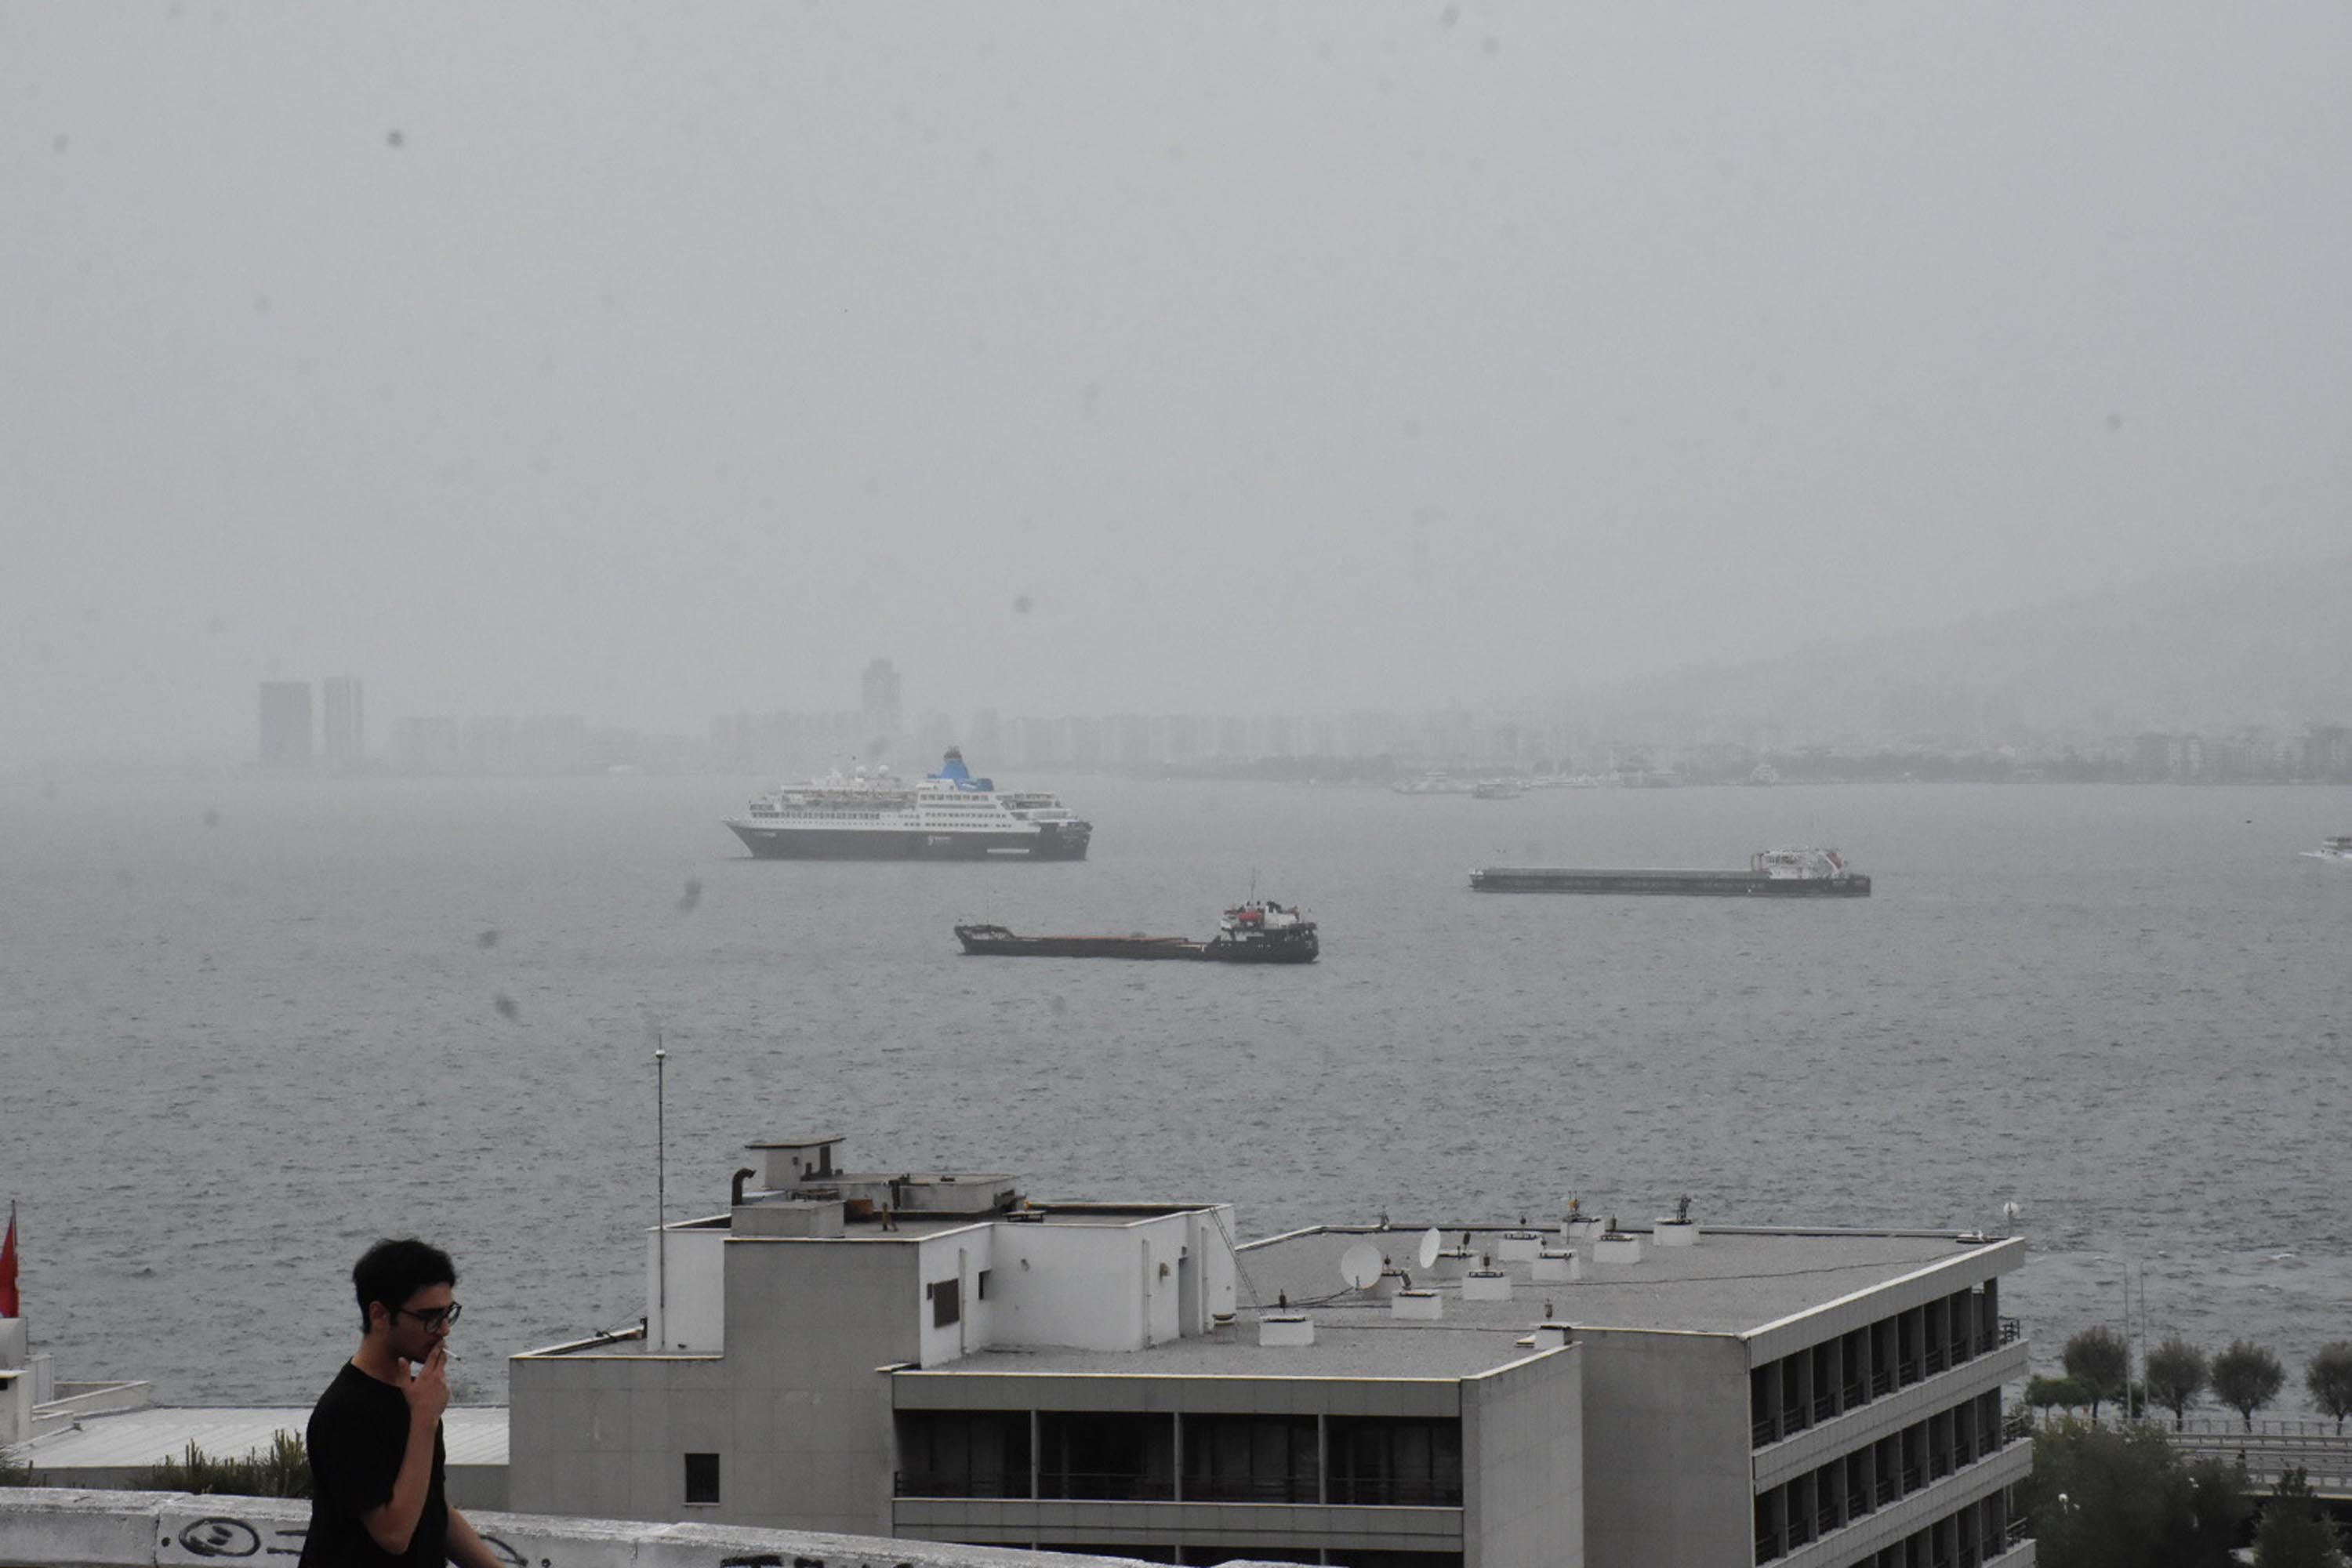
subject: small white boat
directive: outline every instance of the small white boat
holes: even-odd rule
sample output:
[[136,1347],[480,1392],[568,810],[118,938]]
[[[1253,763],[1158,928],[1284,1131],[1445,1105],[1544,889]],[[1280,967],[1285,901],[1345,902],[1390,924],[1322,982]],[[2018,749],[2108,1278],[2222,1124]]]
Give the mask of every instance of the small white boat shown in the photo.
[[2305,857],[2340,864],[2352,865],[2352,836],[2337,836],[2326,838],[2317,849],[2303,851]]

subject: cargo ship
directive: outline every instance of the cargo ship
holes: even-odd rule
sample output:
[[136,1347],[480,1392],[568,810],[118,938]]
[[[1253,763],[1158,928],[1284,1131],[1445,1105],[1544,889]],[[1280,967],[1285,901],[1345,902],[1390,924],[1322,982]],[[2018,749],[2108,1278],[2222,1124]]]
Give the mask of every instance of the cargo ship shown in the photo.
[[1871,895],[1871,878],[1850,868],[1837,850],[1830,848],[1777,848],[1756,852],[1748,870],[1656,869],[1605,869],[1488,867],[1471,873],[1471,888],[1477,891],[1803,898],[1865,898]]
[[750,801],[746,816],[725,822],[755,858],[771,858],[1084,860],[1092,831],[1051,793],[998,791],[991,778],[971,776],[958,748],[950,746],[939,772],[911,784],[882,769],[786,784]]
[[1024,937],[996,924],[959,924],[953,931],[967,955],[1122,959],[1131,961],[1194,961],[1253,963],[1302,963],[1314,962],[1320,952],[1316,923],[1303,918],[1298,910],[1255,900],[1225,910],[1216,933],[1204,942],[1173,936],[1054,935]]
[[967,954],[999,956],[1091,957],[1133,960],[1195,960],[1201,956],[1202,943],[1184,937],[1136,935],[1121,936],[1022,936],[999,924],[959,924],[952,929]]

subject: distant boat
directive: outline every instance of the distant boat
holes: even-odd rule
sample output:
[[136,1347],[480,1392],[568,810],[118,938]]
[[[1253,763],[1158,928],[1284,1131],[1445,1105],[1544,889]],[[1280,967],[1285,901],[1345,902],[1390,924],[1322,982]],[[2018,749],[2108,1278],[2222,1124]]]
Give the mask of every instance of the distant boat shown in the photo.
[[1780,783],[1780,775],[1778,770],[1769,763],[1759,763],[1748,773],[1746,784],[1756,786],[1769,786]]
[[982,859],[1083,860],[1092,831],[1051,793],[997,791],[992,779],[971,776],[958,747],[946,750],[940,771],[911,784],[881,770],[788,784],[750,801],[747,816],[726,824],[759,858]]
[[1837,850],[1826,848],[1771,848],[1754,854],[1748,870],[1633,869],[1488,867],[1471,873],[1472,889],[1488,892],[1618,894],[1800,898],[1868,898],[1871,892],[1871,878],[1850,868]]
[[1472,781],[1458,778],[1442,772],[1431,772],[1411,780],[1399,781],[1391,786],[1393,793],[1410,795],[1474,794],[1475,786]]
[[1520,798],[1524,792],[1516,783],[1502,779],[1491,779],[1477,783],[1471,791],[1475,798],[1485,800],[1511,800]]
[[2319,848],[2302,852],[2305,857],[2341,864],[2352,865],[2352,836],[2336,836],[2325,839]]
[[996,924],[960,924],[953,931],[967,955],[1122,959],[1131,961],[1199,961],[1245,963],[1303,963],[1315,962],[1320,952],[1316,922],[1305,919],[1297,908],[1255,900],[1224,910],[1217,932],[1205,942],[1172,936],[1055,935],[1024,937]]

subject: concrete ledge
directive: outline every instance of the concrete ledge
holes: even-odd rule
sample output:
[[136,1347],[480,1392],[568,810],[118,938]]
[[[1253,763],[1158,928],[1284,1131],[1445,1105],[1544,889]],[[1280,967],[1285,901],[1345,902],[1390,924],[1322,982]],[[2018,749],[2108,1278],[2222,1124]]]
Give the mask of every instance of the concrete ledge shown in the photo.
[[[0,1568],[282,1568],[283,1559],[299,1552],[310,1512],[309,1501],[148,1492],[0,1489]],[[1128,1568],[1133,1560],[806,1532],[761,1531],[726,1526],[609,1521],[549,1516],[468,1511],[467,1517],[511,1568]]]

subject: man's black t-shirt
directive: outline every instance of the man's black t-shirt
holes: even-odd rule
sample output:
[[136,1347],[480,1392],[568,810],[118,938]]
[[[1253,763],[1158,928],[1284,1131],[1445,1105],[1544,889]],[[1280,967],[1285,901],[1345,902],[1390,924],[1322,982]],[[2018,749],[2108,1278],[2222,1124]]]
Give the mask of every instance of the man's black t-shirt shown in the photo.
[[446,1507],[444,1491],[445,1448],[436,1426],[428,1491],[408,1552],[398,1556],[383,1551],[366,1531],[362,1517],[391,1500],[406,1445],[410,1414],[405,1394],[347,1363],[314,1407],[306,1433],[313,1481],[313,1508],[299,1568],[441,1568],[446,1561]]

